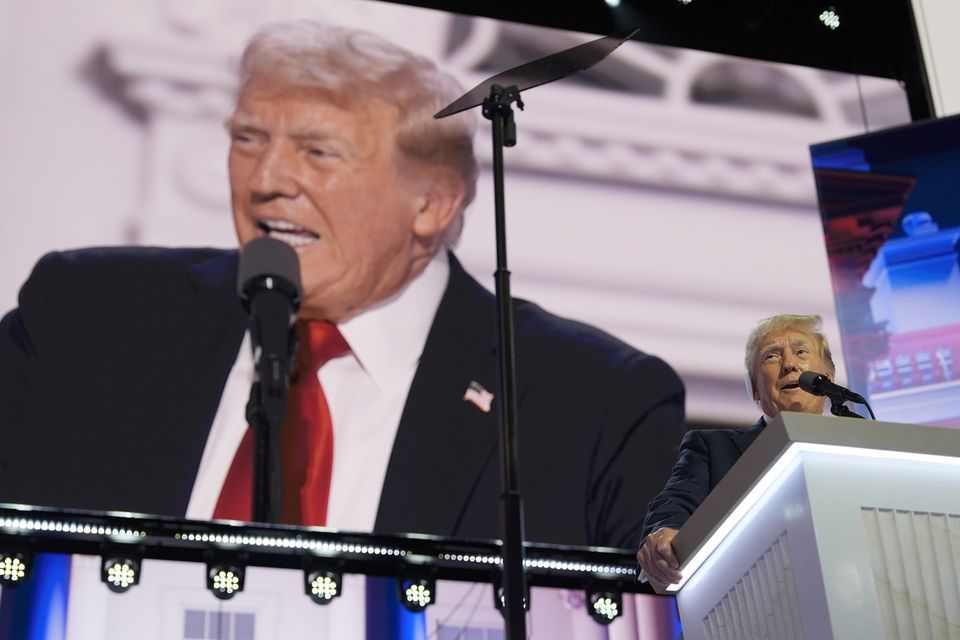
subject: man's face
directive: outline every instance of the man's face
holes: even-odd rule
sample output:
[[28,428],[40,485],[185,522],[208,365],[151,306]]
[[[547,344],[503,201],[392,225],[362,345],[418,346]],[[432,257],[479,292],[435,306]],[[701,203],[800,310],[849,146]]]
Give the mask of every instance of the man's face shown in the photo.
[[825,397],[813,395],[800,389],[797,381],[801,373],[808,370],[822,373],[832,380],[833,374],[821,357],[816,338],[808,333],[790,329],[770,333],[765,337],[753,368],[752,376],[754,395],[766,415],[774,417],[781,411],[789,411],[822,414]]
[[346,104],[329,101],[329,94],[301,89],[277,88],[262,83],[248,83],[228,124],[231,137],[229,170],[235,226],[241,246],[260,236],[271,235],[292,245],[299,256],[304,293],[300,317],[341,322],[391,295],[421,271],[436,248],[438,235],[447,224],[430,205],[424,183],[399,155],[394,138],[398,114],[396,107],[380,100],[360,100]]

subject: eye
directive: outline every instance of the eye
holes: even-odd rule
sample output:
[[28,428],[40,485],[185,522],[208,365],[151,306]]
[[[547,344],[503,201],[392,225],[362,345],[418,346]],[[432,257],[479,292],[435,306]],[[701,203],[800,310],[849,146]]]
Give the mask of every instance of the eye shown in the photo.
[[256,135],[246,131],[239,130],[231,131],[231,143],[235,146],[244,147],[248,147],[258,142],[258,138]]

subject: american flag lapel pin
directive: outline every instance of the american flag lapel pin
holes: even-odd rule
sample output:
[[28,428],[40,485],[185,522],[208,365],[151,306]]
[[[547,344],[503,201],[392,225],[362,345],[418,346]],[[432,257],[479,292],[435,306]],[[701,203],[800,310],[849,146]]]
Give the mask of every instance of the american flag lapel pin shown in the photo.
[[494,398],[494,394],[485,389],[481,384],[475,381],[471,381],[467,388],[463,397],[463,400],[471,403],[485,413],[489,413],[491,409],[491,404]]

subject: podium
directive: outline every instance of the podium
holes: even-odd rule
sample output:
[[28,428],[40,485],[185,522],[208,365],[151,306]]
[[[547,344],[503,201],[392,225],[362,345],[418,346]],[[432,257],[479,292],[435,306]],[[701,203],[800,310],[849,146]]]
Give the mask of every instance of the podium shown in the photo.
[[775,638],[799,639],[960,638],[960,430],[783,412],[770,423],[682,528],[674,542],[685,580],[666,589],[676,593],[685,640]]

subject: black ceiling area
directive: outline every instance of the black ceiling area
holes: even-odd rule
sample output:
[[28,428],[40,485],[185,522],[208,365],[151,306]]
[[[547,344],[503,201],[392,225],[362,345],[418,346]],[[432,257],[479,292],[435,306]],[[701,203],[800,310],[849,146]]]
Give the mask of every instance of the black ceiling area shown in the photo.
[[[635,27],[639,29],[635,39],[650,43],[716,52],[729,55],[801,65],[837,71],[896,79],[906,88],[913,121],[931,118],[934,113],[910,0],[620,0],[619,6],[611,7],[603,0],[567,0],[555,3],[491,0],[402,0],[405,4],[548,27],[606,35]],[[832,11],[841,21],[837,29],[830,29],[819,18],[826,11]]]

